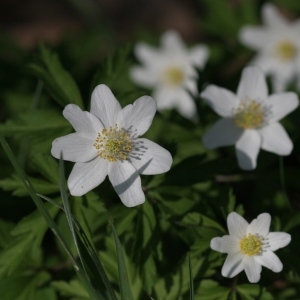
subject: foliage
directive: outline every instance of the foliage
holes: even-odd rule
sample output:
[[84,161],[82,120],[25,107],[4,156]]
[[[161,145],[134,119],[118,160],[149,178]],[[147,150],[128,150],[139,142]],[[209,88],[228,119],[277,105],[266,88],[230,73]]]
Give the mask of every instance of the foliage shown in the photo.
[[[215,122],[217,116],[196,96],[199,119],[195,122],[185,119],[175,109],[156,114],[152,126],[145,136],[169,150],[175,159],[172,168],[167,174],[142,177],[142,185],[147,199],[143,205],[132,208],[124,207],[107,181],[83,197],[72,197],[66,188],[64,173],[69,174],[72,164],[58,162],[50,155],[51,143],[55,138],[72,132],[72,127],[62,115],[63,108],[71,102],[87,110],[91,92],[98,83],[108,84],[123,106],[150,91],[141,90],[129,80],[129,70],[135,63],[131,43],[114,50],[109,48],[104,59],[90,67],[83,68],[78,81],[69,71],[78,59],[82,65],[89,60],[79,51],[68,61],[61,58],[64,49],[51,49],[42,44],[32,55],[26,69],[26,78],[13,70],[24,67],[26,60],[18,46],[5,43],[18,58],[13,66],[3,62],[3,71],[7,73],[7,88],[0,87],[1,101],[0,108],[4,111],[0,132],[3,147],[0,151],[1,164],[0,177],[0,291],[2,300],[113,299],[196,299],[262,299],[300,299],[300,263],[298,259],[300,214],[298,201],[300,172],[299,163],[299,108],[283,121],[294,143],[294,152],[281,163],[275,155],[265,152],[260,153],[256,171],[242,172],[237,165],[234,151],[231,147],[210,151],[204,149],[201,139],[203,132]],[[272,215],[272,231],[284,231],[292,234],[292,243],[278,254],[284,265],[283,271],[277,275],[264,268],[260,283],[250,285],[243,273],[232,279],[223,278],[220,271],[226,255],[210,250],[210,239],[227,234],[226,217],[233,210],[250,220],[265,211]],[[240,45],[237,39],[238,28],[249,23],[257,25],[262,1],[239,1],[233,6],[227,0],[199,1],[205,12],[199,23],[203,28],[211,53],[208,65],[199,75],[199,91],[210,82],[235,91],[240,73],[252,54]],[[285,9],[300,13],[300,5],[293,1],[273,1]],[[90,36],[79,37],[89,43]],[[101,44],[107,42],[104,35]]]

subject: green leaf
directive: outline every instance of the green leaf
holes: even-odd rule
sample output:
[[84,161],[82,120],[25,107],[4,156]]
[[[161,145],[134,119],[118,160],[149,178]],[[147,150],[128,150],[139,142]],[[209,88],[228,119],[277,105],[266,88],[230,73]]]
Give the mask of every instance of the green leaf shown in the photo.
[[3,124],[0,124],[0,134],[7,136],[16,135],[21,136],[40,133],[42,132],[44,134],[48,132],[60,132],[72,129],[68,121],[55,111],[47,110],[35,110],[22,113],[14,119],[10,119]]
[[[259,297],[260,295],[260,299],[268,300],[272,300],[273,298],[271,294],[265,290],[265,288],[259,285],[255,284],[244,284],[242,285],[237,285],[236,288],[237,291],[243,300],[252,300],[257,299],[258,295]],[[262,298],[261,296],[262,294],[263,296]]]
[[[44,271],[36,272],[34,275],[26,276],[13,277],[1,279],[0,283],[1,299],[4,300],[27,300],[31,299],[34,300],[38,300],[37,296],[39,291],[38,287],[41,286],[51,279],[50,275]],[[49,298],[41,298],[44,300],[53,299]]]
[[[36,211],[22,219],[13,229],[11,232],[11,240],[2,251],[0,255],[0,277],[4,277],[13,274],[18,268],[22,263],[30,261],[30,259],[39,259],[40,244],[48,228],[46,221],[37,209]],[[47,209],[52,218],[58,213],[58,209],[59,208],[47,205]]]
[[[0,181],[0,186],[3,190],[7,191],[11,191],[13,195],[21,197],[23,196],[27,196],[28,195],[28,191],[24,184],[22,180],[17,174],[13,174],[11,177],[1,180]],[[34,188],[38,193],[43,194],[48,194],[56,192],[59,190],[57,184],[54,184],[45,180],[33,177],[28,176],[28,178],[31,182]]]
[[194,293],[193,278],[192,267],[190,253],[188,253],[188,261],[189,271],[190,287],[190,300],[194,300]]
[[54,281],[50,284],[62,295],[60,296],[71,297],[76,297],[76,299],[90,299],[89,295],[86,290],[84,286],[77,280],[71,280],[70,282],[60,281]]
[[85,280],[81,269],[78,265],[64,238],[55,222],[54,221],[45,207],[44,203],[41,200],[36,194],[36,192],[33,187],[30,181],[23,170],[20,166],[15,156],[6,141],[4,137],[1,136],[0,139],[2,145],[5,152],[12,164],[18,174],[22,180],[24,185],[27,189],[30,196],[36,205],[39,210],[41,214],[45,219],[48,225],[58,239],[59,239],[68,255],[80,279]]
[[112,220],[110,216],[107,211],[107,214],[108,218],[112,229],[116,247],[118,263],[119,281],[120,292],[121,298],[123,300],[133,300],[132,294],[129,282],[125,260],[125,258],[123,252],[122,246],[119,239]]
[[56,102],[62,106],[73,103],[83,108],[83,104],[81,96],[78,88],[75,82],[69,73],[63,68],[57,55],[53,53],[43,45],[41,45],[38,54],[34,63],[29,64],[29,68],[36,77],[40,79],[44,82],[46,88],[51,96]]
[[181,223],[182,224],[186,226],[198,226],[211,228],[216,229],[221,232],[226,234],[226,230],[218,223],[212,219],[205,216],[199,213],[194,212],[192,213],[188,213],[183,219]]
[[101,64],[99,68],[94,76],[92,85],[90,90],[92,90],[99,84],[105,84],[111,88],[116,84],[123,74],[126,70],[130,64],[129,56],[132,50],[132,45],[126,45],[118,50],[112,55],[107,57]]
[[13,223],[0,219],[0,249],[6,247],[9,242],[10,242],[12,238],[10,234],[10,232],[14,226]]
[[212,161],[207,161],[205,155],[197,155],[195,156],[189,157],[183,160],[172,168],[168,173],[167,171],[163,184],[171,186],[185,186],[209,180],[213,179],[217,174],[226,174],[232,171],[235,167],[232,161],[224,159],[220,159]]
[[[104,299],[115,299],[114,293],[109,283],[106,275],[92,246],[89,242],[80,225],[75,219],[71,213],[70,207],[67,194],[64,171],[64,164],[62,159],[60,159],[59,167],[60,171],[60,184],[61,196],[64,208],[69,226],[78,255],[80,259],[83,270],[83,274],[85,281],[87,287],[90,295],[97,298]],[[80,231],[81,236],[86,243],[83,243],[75,230],[74,223],[75,223]]]

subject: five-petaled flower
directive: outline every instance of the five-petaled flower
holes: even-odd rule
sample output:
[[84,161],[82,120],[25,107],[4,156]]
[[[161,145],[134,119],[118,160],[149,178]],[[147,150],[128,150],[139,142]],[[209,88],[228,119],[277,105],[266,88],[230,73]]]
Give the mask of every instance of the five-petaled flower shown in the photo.
[[262,7],[262,17],[264,24],[263,26],[246,26],[242,28],[239,36],[242,43],[251,48],[258,51],[257,55],[252,62],[252,63],[262,68],[266,74],[270,74],[272,78],[274,90],[278,92],[283,91],[290,82],[298,77],[300,87],[300,24],[299,20],[293,22],[289,22],[280,15],[274,5],[267,3]]
[[235,212],[231,212],[227,218],[227,223],[229,234],[222,237],[217,237],[212,239],[210,245],[212,249],[222,253],[227,253],[228,255],[222,269],[222,276],[232,278],[242,271],[245,270],[248,280],[252,283],[258,282],[260,279],[260,274],[263,266],[270,269],[274,272],[280,272],[283,267],[282,263],[274,252],[278,249],[284,247],[290,243],[292,237],[288,234],[283,232],[269,232],[271,217],[268,213],[261,214],[249,224],[245,219]]
[[147,139],[138,137],[146,132],[151,125],[156,109],[156,101],[150,97],[144,96],[136,100],[133,105],[128,105],[122,109],[120,105],[108,87],[104,85],[98,85],[92,93],[91,106],[91,112],[83,111],[77,106],[73,104],[67,105],[63,112],[64,117],[71,123],[76,132],[53,140],[51,153],[54,157],[76,162],[68,179],[68,186],[72,195],[81,196],[101,184],[107,175],[113,186],[124,204],[129,207],[135,206],[144,202],[145,198],[141,185],[140,174],[150,175],[163,173],[169,170],[172,163],[172,158],[169,152],[157,144]]
[[135,48],[135,53],[137,57],[142,64],[142,66],[133,67],[131,71],[131,77],[133,81],[142,86],[153,89],[153,97],[157,100],[158,110],[176,108],[185,118],[194,118],[196,114],[196,107],[193,99],[191,95],[196,95],[197,91],[197,73],[195,67],[199,69],[203,68],[206,62],[208,55],[208,50],[206,46],[202,45],[196,45],[190,49],[186,48],[179,35],[174,31],[167,31],[162,35],[161,42],[161,49],[156,49],[144,43],[138,43]]
[[280,93],[269,95],[267,86],[263,72],[257,67],[246,67],[243,72],[236,95],[229,90],[212,85],[207,86],[205,90],[201,93],[201,97],[209,104],[216,113],[223,117],[206,132],[203,136],[203,142],[206,148],[213,149],[222,146],[235,145],[239,165],[242,169],[249,170],[256,168],[256,162],[260,147],[261,149],[280,155],[289,155],[293,148],[293,144],[282,125],[278,121],[295,109],[298,105],[298,98],[296,94],[291,92]]

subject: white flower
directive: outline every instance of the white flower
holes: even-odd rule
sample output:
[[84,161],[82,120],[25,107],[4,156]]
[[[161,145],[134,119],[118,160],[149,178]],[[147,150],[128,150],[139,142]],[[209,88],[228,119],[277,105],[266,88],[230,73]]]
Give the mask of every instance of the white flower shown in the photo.
[[222,146],[235,145],[239,165],[242,169],[249,170],[256,168],[256,161],[260,148],[267,151],[280,155],[289,155],[293,148],[293,144],[282,125],[278,121],[294,110],[298,105],[298,98],[296,94],[291,92],[280,93],[269,95],[267,85],[262,71],[257,67],[248,67],[244,69],[236,94],[226,89],[211,85],[207,86],[205,90],[201,93],[201,97],[209,104],[216,113],[223,117],[206,132],[203,137],[203,142],[206,148],[213,149]]
[[259,52],[252,62],[252,63],[262,68],[266,74],[270,74],[272,77],[274,90],[278,92],[283,91],[290,82],[298,76],[300,75],[300,20],[289,22],[280,15],[277,9],[273,5],[268,3],[263,6],[262,11],[263,26],[246,26],[240,30],[240,41],[247,46]]
[[278,249],[284,247],[290,243],[291,239],[291,235],[283,232],[269,232],[271,217],[268,213],[261,214],[249,224],[245,219],[235,212],[231,212],[227,218],[227,223],[229,234],[222,237],[217,237],[212,239],[210,245],[212,249],[219,252],[228,254],[222,269],[222,276],[232,278],[242,271],[245,270],[248,280],[252,283],[258,282],[260,279],[260,274],[263,266],[270,269],[274,272],[280,272],[283,267],[282,263],[274,252]]
[[194,67],[203,68],[208,56],[208,50],[206,46],[201,45],[197,45],[188,50],[180,37],[175,31],[168,31],[162,35],[161,42],[161,49],[156,49],[144,43],[137,44],[135,48],[135,54],[143,66],[135,67],[131,70],[131,77],[133,81],[147,88],[154,88],[153,96],[157,101],[158,109],[161,110],[171,108],[177,108],[182,115],[188,118],[193,118],[196,114],[196,106],[190,94],[195,95],[197,92],[197,73]]
[[156,109],[156,101],[150,97],[144,96],[136,100],[133,105],[128,105],[122,109],[120,105],[108,87],[104,85],[98,85],[92,93],[91,102],[91,112],[83,111],[77,106],[73,104],[67,105],[63,112],[64,117],[71,123],[76,132],[53,140],[51,154],[58,159],[62,155],[63,159],[76,162],[68,179],[68,186],[72,195],[81,196],[101,184],[107,175],[113,186],[124,204],[129,207],[135,206],[144,202],[145,198],[141,185],[141,180],[139,174],[149,175],[162,173],[168,171],[172,163],[172,158],[169,152],[155,143],[147,139],[138,137],[146,132],[151,125]]

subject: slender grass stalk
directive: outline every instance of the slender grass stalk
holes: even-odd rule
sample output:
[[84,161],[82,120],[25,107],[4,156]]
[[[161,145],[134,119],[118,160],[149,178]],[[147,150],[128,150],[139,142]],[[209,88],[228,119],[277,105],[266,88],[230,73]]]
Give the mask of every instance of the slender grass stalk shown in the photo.
[[121,300],[133,300],[131,289],[129,282],[125,260],[125,259],[122,247],[116,231],[113,223],[112,219],[108,213],[109,212],[106,212],[110,225],[111,225],[115,241],[116,246],[118,263],[119,281],[119,286],[120,290]]
[[[74,227],[74,222],[75,218],[72,216],[69,202],[67,192],[65,178],[64,163],[61,157],[59,164],[60,178],[60,184],[61,196],[63,204],[67,219],[73,239],[85,276],[87,280],[88,287],[91,292],[94,296],[94,299],[101,299],[105,300],[112,299],[116,299],[103,268],[98,260],[95,261],[95,254],[91,256],[89,250],[93,249],[90,243],[89,245],[90,247],[88,250],[87,248],[78,235]],[[81,227],[77,221],[75,223],[77,229],[80,229],[80,233],[84,238],[85,242],[89,241],[88,240]],[[98,280],[102,280],[105,286],[101,289],[98,287],[102,286]],[[97,278],[97,285],[93,284],[92,278]],[[99,275],[98,273],[100,265],[101,266]],[[103,289],[106,288],[106,290]]]
[[[68,255],[80,280],[87,286],[87,281],[83,270],[74,257],[63,235],[47,210],[44,205],[41,199],[37,196],[36,192],[29,179],[20,165],[16,157],[3,136],[1,136],[0,141],[5,152],[23,183],[30,196],[34,202],[41,214],[44,218],[49,227],[61,243],[63,247]],[[91,299],[95,299],[93,295],[88,289],[89,294],[90,292]]]

